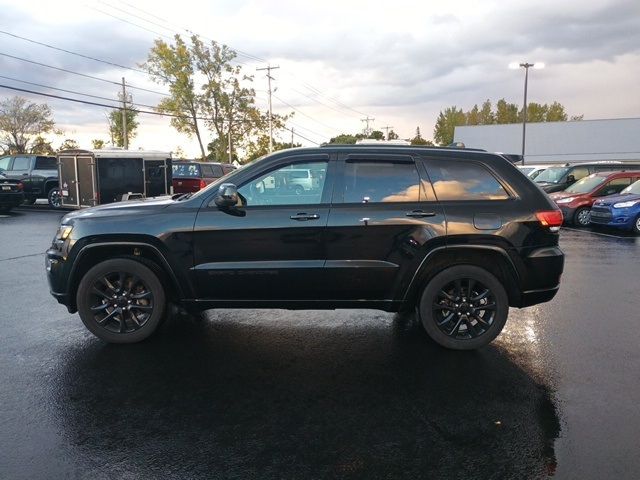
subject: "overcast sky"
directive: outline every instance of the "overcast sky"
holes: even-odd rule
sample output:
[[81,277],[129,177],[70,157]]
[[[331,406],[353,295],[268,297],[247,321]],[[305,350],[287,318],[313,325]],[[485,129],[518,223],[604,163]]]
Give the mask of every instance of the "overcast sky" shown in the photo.
[[[254,68],[270,63],[281,67],[276,72],[274,111],[284,113],[297,109],[291,125],[309,140],[295,139],[305,145],[322,142],[341,132],[354,133],[362,130],[364,115],[375,118],[374,129],[390,125],[403,138],[411,137],[419,125],[425,138],[431,138],[438,111],[453,104],[466,110],[488,98],[522,103],[524,72],[506,68],[511,61],[545,62],[546,69],[530,71],[529,100],[544,103],[560,101],[571,115],[584,114],[585,119],[640,117],[640,0],[540,0],[423,2],[399,0],[393,2],[316,0],[298,1],[192,1],[168,2],[127,0],[27,1],[20,3],[0,1],[2,31],[134,68],[145,59],[154,39],[190,30],[229,45],[237,51],[246,73],[254,74],[259,106],[266,108],[266,78]],[[151,83],[145,75],[39,46],[0,33],[0,52],[117,82],[124,76],[129,84],[163,93],[165,87]],[[33,65],[0,55],[0,76],[116,99],[117,85]],[[108,139],[105,109],[23,94],[51,105],[58,126],[87,149],[92,138]],[[132,148],[174,150],[180,145],[191,157],[198,152],[197,143],[175,132],[165,118],[139,115],[140,127]],[[135,103],[155,105],[162,95],[131,89]],[[0,78],[0,84],[75,97],[79,96]],[[0,97],[16,94],[2,87]]]

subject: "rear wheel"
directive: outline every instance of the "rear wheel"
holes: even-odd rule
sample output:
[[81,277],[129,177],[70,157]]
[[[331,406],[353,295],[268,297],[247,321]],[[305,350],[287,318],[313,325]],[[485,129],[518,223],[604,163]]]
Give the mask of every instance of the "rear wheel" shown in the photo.
[[633,228],[634,233],[640,235],[640,215],[638,215],[638,216],[635,220]]
[[157,275],[146,266],[134,260],[120,258],[105,261],[91,268],[84,276],[80,282],[77,294],[78,311],[85,326],[95,335],[102,340],[113,343],[134,343],[145,339],[155,331],[164,316],[165,308],[165,294],[164,289]]
[[294,188],[295,194],[298,195],[302,195],[304,192],[304,188],[300,185],[296,185]]
[[57,209],[62,207],[62,195],[59,187],[54,187],[49,190],[47,197],[49,205],[52,208]]
[[418,310],[422,324],[431,338],[443,347],[459,350],[477,349],[488,344],[497,337],[504,327],[508,314],[508,299],[505,289],[496,277],[484,269],[469,265],[458,265],[447,269],[439,273],[428,283],[421,297]]
[[573,222],[576,226],[581,227],[587,227],[590,223],[590,209],[587,207],[582,207],[575,212]]

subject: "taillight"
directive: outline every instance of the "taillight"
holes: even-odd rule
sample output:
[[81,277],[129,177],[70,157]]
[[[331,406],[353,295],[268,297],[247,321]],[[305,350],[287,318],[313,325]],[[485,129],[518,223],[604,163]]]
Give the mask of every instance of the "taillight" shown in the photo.
[[200,179],[199,188],[200,189],[206,188],[207,184],[203,179]]
[[24,187],[23,183],[19,182],[18,182],[16,186],[16,187],[18,191],[22,191]]
[[548,211],[544,211],[536,212],[536,216],[543,227],[549,227],[550,231],[555,232],[559,231],[560,227],[562,226],[563,220],[563,213],[559,210],[552,210]]

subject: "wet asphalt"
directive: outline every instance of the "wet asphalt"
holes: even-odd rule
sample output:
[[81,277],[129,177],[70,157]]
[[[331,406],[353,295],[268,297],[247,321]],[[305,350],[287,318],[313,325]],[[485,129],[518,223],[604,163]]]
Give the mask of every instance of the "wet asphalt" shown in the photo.
[[552,302],[522,310],[512,309],[505,331],[493,344],[477,352],[451,352],[434,345],[411,317],[369,310],[347,311],[220,310],[207,312],[202,318],[186,317],[170,319],[153,339],[137,345],[115,346],[102,343],[85,330],[77,315],[70,315],[48,293],[42,257],[62,216],[56,212],[24,208],[0,219],[0,479],[89,478],[93,479],[222,478],[228,479],[401,478],[546,478],[640,478],[640,300],[639,289],[640,239],[604,232],[562,231],[561,245],[568,257],[561,290]]

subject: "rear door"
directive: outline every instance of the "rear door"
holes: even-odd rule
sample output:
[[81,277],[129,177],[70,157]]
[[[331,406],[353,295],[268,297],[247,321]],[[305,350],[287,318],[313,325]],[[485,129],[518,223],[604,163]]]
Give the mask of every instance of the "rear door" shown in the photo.
[[341,154],[338,174],[326,235],[327,261],[325,267],[325,282],[318,286],[325,298],[340,300],[393,300],[403,295],[414,273],[424,258],[425,245],[444,244],[445,222],[442,208],[436,201],[429,183],[419,170],[413,157],[408,155],[374,154]]
[[166,168],[164,160],[144,160],[145,180],[145,197],[154,197],[164,195],[167,193],[166,188],[166,174],[165,172]]
[[79,207],[78,197],[76,159],[74,155],[63,155],[59,157],[59,177],[62,200],[62,205],[70,207]]

